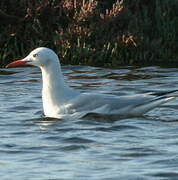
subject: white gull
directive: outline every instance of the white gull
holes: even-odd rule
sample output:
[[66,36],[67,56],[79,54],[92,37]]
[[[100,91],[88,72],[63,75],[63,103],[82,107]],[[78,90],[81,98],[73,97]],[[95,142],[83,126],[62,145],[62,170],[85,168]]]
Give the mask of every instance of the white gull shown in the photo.
[[95,113],[105,115],[110,115],[133,116],[139,116],[157,107],[162,104],[174,99],[176,96],[171,95],[172,91],[166,93],[154,94],[148,93],[144,94],[140,94],[129,96],[120,96],[102,94],[88,93],[82,93],[77,90],[70,88],[65,82],[61,70],[60,62],[58,57],[55,52],[48,48],[43,47],[39,47],[31,52],[28,56],[21,60],[17,60],[7,65],[7,67],[16,67],[26,65],[32,65],[41,68],[43,85],[42,92],[42,96],[44,115],[48,117],[59,118],[65,117],[66,115],[70,115],[74,117],[81,117],[89,113]]

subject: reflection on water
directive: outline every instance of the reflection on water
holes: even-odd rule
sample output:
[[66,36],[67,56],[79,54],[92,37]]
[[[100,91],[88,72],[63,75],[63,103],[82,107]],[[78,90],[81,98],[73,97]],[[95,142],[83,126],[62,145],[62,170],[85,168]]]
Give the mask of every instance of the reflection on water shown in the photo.
[[[0,173],[1,179],[15,179],[20,180],[29,179],[50,180],[48,179],[74,180],[86,179],[97,180],[116,180],[120,179],[125,180],[143,180],[178,179],[178,159],[177,155],[178,147],[178,100],[173,101],[154,110],[141,117],[128,118],[120,117],[114,117],[91,114],[82,119],[76,119],[72,120],[49,118],[42,117],[41,90],[41,74],[37,68],[27,67],[29,68],[3,69],[0,70],[0,139]],[[128,95],[137,93],[152,92],[161,92],[171,90],[178,89],[178,68],[144,67],[124,67],[116,69],[111,69],[97,68],[85,66],[66,66],[62,68],[65,75],[65,79],[69,85],[84,92],[95,92],[119,95]]]

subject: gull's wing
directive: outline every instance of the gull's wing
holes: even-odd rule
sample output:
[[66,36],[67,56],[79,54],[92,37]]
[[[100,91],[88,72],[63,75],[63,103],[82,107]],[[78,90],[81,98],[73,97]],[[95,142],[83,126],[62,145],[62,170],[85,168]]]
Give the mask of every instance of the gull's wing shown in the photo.
[[131,115],[135,116],[136,115],[141,115],[171,100],[175,98],[175,96],[168,95],[170,94],[168,93],[164,93],[167,95],[159,95],[145,94],[141,94],[129,96],[122,96],[120,97],[112,95],[98,94],[92,94],[84,93],[82,94],[81,94],[75,98],[68,102],[69,103],[68,110],[72,110],[74,112],[98,113],[107,114],[115,114],[128,116]]

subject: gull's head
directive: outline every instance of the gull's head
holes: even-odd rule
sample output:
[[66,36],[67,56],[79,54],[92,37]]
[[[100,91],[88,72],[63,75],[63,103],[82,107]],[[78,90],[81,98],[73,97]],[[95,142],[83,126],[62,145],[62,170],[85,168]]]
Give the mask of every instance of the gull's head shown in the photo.
[[55,62],[59,63],[58,62],[58,57],[54,51],[48,48],[44,47],[40,47],[35,49],[30,53],[30,54],[23,59],[19,60],[16,60],[6,66],[7,67],[17,67],[27,65],[31,65],[39,67],[43,67],[48,66],[51,64],[56,64]]

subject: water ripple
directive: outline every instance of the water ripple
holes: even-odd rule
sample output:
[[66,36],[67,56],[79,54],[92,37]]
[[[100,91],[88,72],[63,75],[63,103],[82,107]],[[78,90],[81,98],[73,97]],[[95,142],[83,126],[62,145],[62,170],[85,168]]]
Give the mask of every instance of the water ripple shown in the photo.
[[[26,68],[18,68],[11,70],[0,70],[0,146],[0,173],[1,179],[13,179],[17,180],[32,179],[46,180],[50,179],[63,180],[81,180],[85,179],[98,180],[116,180],[120,179],[127,180],[158,180],[162,179],[177,180],[178,175],[177,171],[178,161],[177,155],[178,147],[178,100],[173,101],[164,105],[160,108],[155,109],[144,116],[131,118],[104,116],[102,115],[90,114],[82,119],[76,119],[69,121],[64,119],[46,118],[42,116],[41,87],[41,75],[39,69],[30,67]],[[142,67],[133,66],[114,69],[97,68],[86,66],[64,66],[62,69],[65,75],[65,79],[69,85],[85,92],[95,92],[119,95],[124,95],[147,92],[161,92],[169,90],[178,89],[178,68],[163,68],[158,66]]]

